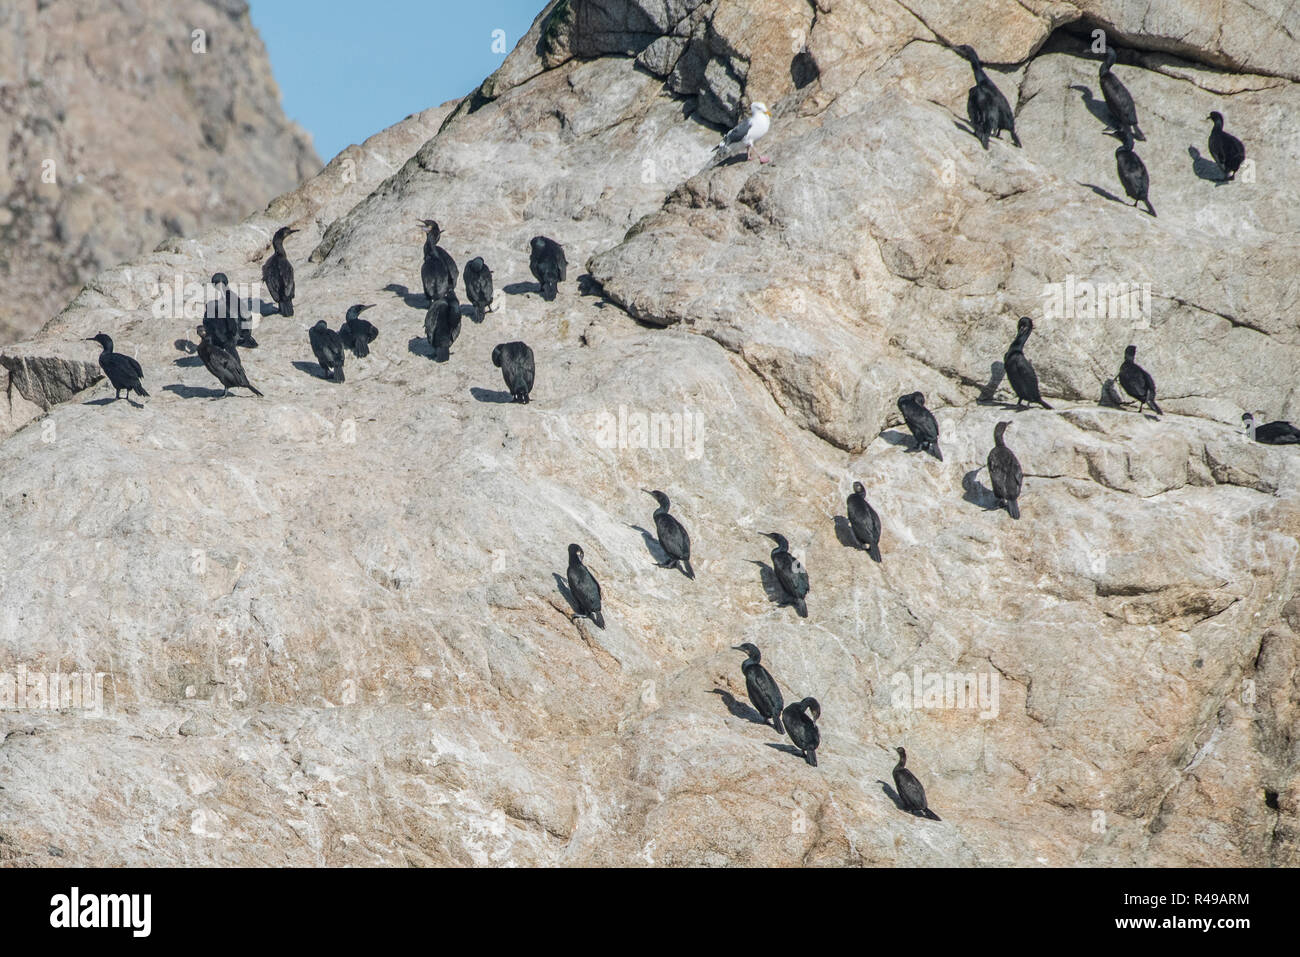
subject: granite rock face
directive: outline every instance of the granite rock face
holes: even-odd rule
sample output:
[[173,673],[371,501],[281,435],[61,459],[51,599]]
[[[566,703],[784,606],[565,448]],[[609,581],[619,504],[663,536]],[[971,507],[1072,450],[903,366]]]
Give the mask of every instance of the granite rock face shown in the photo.
[[284,116],[267,56],[242,0],[141,0],[127,4],[105,0],[81,0],[75,3],[14,0],[0,7],[0,266],[0,344],[30,336],[61,309],[87,280],[172,236],[191,236],[210,226],[233,224],[321,168],[307,135]]
[[[1242,435],[1242,411],[1294,419],[1297,141],[1286,132],[1297,86],[1276,64],[1225,74],[1231,5],[1217,5],[1178,42],[1130,23],[1118,71],[1138,100],[1157,219],[1115,201],[1114,140],[1103,135],[1089,27],[1114,22],[1102,6],[982,3],[955,27],[919,3],[564,2],[549,6],[498,72],[470,97],[386,131],[357,151],[350,180],[335,165],[242,226],[176,242],[96,279],[37,339],[0,353],[11,396],[0,468],[0,674],[103,673],[103,710],[0,710],[0,853],[21,864],[60,863],[1022,865],[1296,864],[1300,783],[1297,571],[1300,457]],[[194,321],[156,307],[161,286],[202,282],[219,262],[234,283],[254,284],[273,228],[287,222],[299,279],[295,318],[263,315],[244,365],[266,399],[222,399],[184,345]],[[465,327],[445,365],[427,358],[417,219],[435,217],[458,264],[482,255],[496,274],[497,309]],[[748,707],[736,644],[755,642],[789,702],[813,695],[822,704],[820,765],[810,768]],[[970,67],[945,47],[965,40],[996,54],[1025,148],[980,144],[962,127]],[[337,326],[351,303],[370,303],[379,338],[339,385],[318,379],[305,331],[320,317]],[[143,364],[152,397],[136,409],[99,384],[69,397],[70,383],[96,350],[81,339],[102,329]],[[761,98],[774,108],[768,166],[714,158],[720,119]],[[1014,410],[1000,363],[1021,314],[1036,319],[1028,349],[1052,409]],[[1219,187],[1205,166],[1206,112],[1218,107],[1246,142],[1254,176]],[[665,490],[692,537],[696,581],[661,567],[647,488]],[[1160,419],[1101,401],[1130,341],[1159,385]],[[780,605],[763,531],[783,532],[811,575],[807,620]],[[999,420],[1026,474],[1018,522],[996,507],[984,463]],[[564,579],[568,543],[578,542],[604,591],[605,630],[572,619]],[[528,271],[527,243],[541,233],[564,243],[571,269],[555,303],[543,302]],[[537,353],[532,404],[510,404],[490,351],[518,338]],[[920,389],[940,424],[943,461],[913,452],[894,401]],[[852,545],[843,500],[858,479],[884,522],[880,565]],[[917,820],[895,807],[891,771],[901,744],[942,822]]]

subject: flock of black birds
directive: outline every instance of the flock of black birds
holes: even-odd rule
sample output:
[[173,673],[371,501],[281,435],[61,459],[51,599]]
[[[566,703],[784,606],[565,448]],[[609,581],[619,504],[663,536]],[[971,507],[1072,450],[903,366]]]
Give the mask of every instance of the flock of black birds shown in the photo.
[[[1106,42],[1099,77],[1101,92],[1113,122],[1105,134],[1118,136],[1122,142],[1115,152],[1117,174],[1126,194],[1135,207],[1142,201],[1153,218],[1157,214],[1148,196],[1150,183],[1148,170],[1134,149],[1135,141],[1147,140],[1138,124],[1136,104],[1130,92],[1112,70],[1118,59],[1118,50]],[[998,138],[1003,131],[1008,132],[1014,145],[1021,146],[1015,127],[1014,114],[1006,98],[987,75],[975,50],[968,44],[954,49],[972,65],[975,83],[967,94],[967,114],[974,134],[987,151],[990,138]],[[1224,130],[1224,117],[1215,110],[1206,117],[1212,124],[1208,145],[1211,156],[1220,168],[1223,182],[1232,181],[1245,160],[1245,149],[1242,141]]]
[[[424,330],[434,361],[446,362],[460,333],[462,308],[456,292],[458,274],[463,283],[472,322],[483,322],[493,302],[493,274],[482,258],[474,258],[460,274],[455,260],[439,245],[442,230],[434,219],[419,220],[424,236],[421,282],[428,301]],[[223,397],[238,386],[262,395],[248,380],[238,350],[255,347],[244,304],[231,291],[225,274],[212,276],[218,299],[208,303],[196,350],[205,367],[223,385]],[[791,739],[808,764],[816,767],[821,705],[811,696],[785,706],[779,686],[762,664],[759,648],[748,642],[736,647],[748,655],[742,667],[749,699],[764,721]],[[1133,98],[1112,71],[1118,53],[1108,46],[1100,72],[1101,91],[1115,123],[1110,131],[1124,140],[1116,152],[1118,173],[1131,200],[1145,202],[1151,215],[1146,168],[1133,150],[1134,139],[1144,141]],[[360,314],[374,306],[359,303],[348,308],[342,328],[335,332],[323,318],[309,329],[309,342],[325,379],[343,384],[346,352],[365,358],[380,331]],[[970,123],[984,150],[1004,130],[1020,146],[1010,105],[985,72],[973,48],[964,45],[956,50],[971,63],[976,81],[966,101]],[[1024,470],[1004,439],[1010,421],[997,422],[986,464],[997,505],[1018,520]],[[1018,409],[1034,404],[1052,410],[1041,394],[1036,373],[1024,350],[1034,322],[1023,316],[1002,363]],[[776,544],[770,553],[773,575],[785,600],[802,619],[808,616],[809,575],[781,533],[762,532]],[[667,557],[660,567],[675,568],[694,581],[689,533],[670,511],[669,497],[660,490],[646,490],[658,503],[653,515],[658,542]],[[567,588],[576,614],[604,630],[600,584],[584,563],[584,550],[576,543],[568,546]],[[295,278],[283,241],[297,230],[285,226],[276,232],[261,277],[281,316],[294,316]],[[497,344],[491,356],[515,402],[528,404],[535,377],[534,352],[522,341]],[[530,269],[546,302],[553,301],[567,274],[567,260],[560,244],[542,235],[529,242]],[[846,503],[847,520],[857,545],[879,564],[882,520],[868,501],[863,483],[855,481]],[[896,404],[919,450],[942,462],[938,424],[919,391],[900,396]],[[123,391],[148,397],[138,361],[113,351],[112,338],[102,333],[92,338],[103,347],[98,361],[120,399]],[[1136,346],[1129,345],[1116,381],[1139,406],[1160,414],[1153,377],[1135,362]],[[906,751],[900,747],[893,774],[900,807],[913,814],[939,820],[928,807],[923,786],[906,766]],[[1215,111],[1209,151],[1231,180],[1245,157],[1241,142],[1223,131],[1223,116]],[[1260,443],[1300,444],[1300,431],[1287,422],[1273,422],[1254,428],[1250,412],[1242,420]]]

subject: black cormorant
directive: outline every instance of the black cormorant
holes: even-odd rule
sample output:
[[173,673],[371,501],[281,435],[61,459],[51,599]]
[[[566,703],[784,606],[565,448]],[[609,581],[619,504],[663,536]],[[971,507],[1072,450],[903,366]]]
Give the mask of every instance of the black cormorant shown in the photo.
[[441,260],[451,278],[452,288],[455,288],[456,279],[459,275],[459,269],[455,259],[440,245],[441,229],[435,220],[423,220],[419,223],[426,231],[425,243],[423,249],[424,260],[428,260],[435,257]]
[[246,388],[258,396],[263,396],[248,380],[236,349],[218,346],[210,340],[207,325],[201,325],[195,328],[199,337],[197,353],[206,368],[223,386],[223,397],[228,396],[230,388],[241,387]]
[[344,347],[350,349],[359,358],[369,355],[369,344],[377,338],[378,330],[372,323],[360,317],[362,311],[373,308],[374,304],[358,304],[350,307],[347,311],[344,324],[338,332]]
[[465,292],[468,300],[474,310],[473,322],[482,322],[493,298],[493,273],[480,256],[467,263],[463,276]]
[[690,561],[690,541],[688,533],[678,520],[669,513],[670,501],[666,494],[658,490],[644,490],[654,497],[659,506],[653,513],[657,536],[660,545],[668,556],[668,561],[661,563],[660,567],[678,567],[690,579],[694,580],[695,576]]
[[1236,173],[1244,161],[1245,155],[1244,143],[1223,129],[1224,119],[1219,112],[1213,111],[1208,116],[1213,125],[1208,144],[1211,155],[1223,172],[1225,181],[1233,180]]
[[495,366],[501,369],[505,383],[515,402],[527,405],[534,382],[535,370],[533,350],[521,340],[497,345],[492,352],[492,361]]
[[1125,351],[1125,356],[1118,377],[1119,384],[1129,396],[1139,401],[1138,413],[1142,411],[1142,406],[1147,405],[1158,415],[1163,414],[1156,402],[1156,389],[1154,381],[1150,374],[1135,362],[1136,345],[1129,345]]
[[1104,100],[1114,121],[1114,128],[1106,132],[1122,133],[1123,129],[1130,129],[1137,140],[1145,141],[1146,138],[1139,128],[1134,100],[1129,91],[1112,71],[1117,59],[1117,51],[1115,47],[1108,44],[1104,54],[1104,60],[1099,71],[1100,85]]
[[451,347],[459,336],[461,328],[460,303],[453,292],[448,292],[445,297],[434,301],[426,313],[425,322],[426,337],[432,350],[434,360],[440,362],[449,361]]
[[807,572],[800,561],[790,553],[787,539],[781,534],[775,532],[759,533],[773,540],[777,544],[770,554],[776,578],[800,617],[807,618],[806,596],[809,591],[809,581]]
[[861,482],[855,481],[853,485],[853,492],[847,497],[847,514],[850,526],[857,541],[865,548],[872,559],[878,563],[882,561],[881,554],[878,546],[881,533],[881,523],[878,515],[865,496],[865,489]]
[[783,697],[777,684],[770,674],[761,664],[761,654],[757,646],[751,643],[744,643],[732,649],[746,652],[748,656],[742,667],[749,699],[765,722],[771,722],[775,730],[780,734],[786,734],[782,721]]
[[1005,445],[1003,436],[1010,422],[1003,421],[996,424],[994,431],[995,447],[988,453],[987,462],[992,489],[1000,507],[1004,505],[1013,519],[1019,519],[1018,499],[1023,485],[1023,471],[1014,453]]
[[1242,419],[1248,433],[1254,428],[1254,438],[1258,443],[1274,445],[1300,444],[1300,430],[1288,421],[1278,420],[1254,427],[1254,416],[1250,412],[1243,414]]
[[535,236],[530,242],[530,271],[541,287],[541,295],[547,301],[553,301],[556,297],[558,284],[566,280],[567,262],[564,252],[559,243],[544,236]]
[[230,292],[227,277],[224,273],[215,273],[210,281],[215,288],[217,298],[206,302],[203,323],[212,344],[220,348],[236,348],[240,338],[240,311],[237,298]]
[[293,302],[295,290],[294,270],[284,249],[284,242],[287,236],[300,230],[285,226],[277,230],[272,240],[274,252],[263,266],[262,279],[272,299],[276,303],[282,316],[290,317],[294,315]]
[[895,748],[899,756],[899,760],[893,771],[893,777],[897,794],[904,809],[912,814],[925,817],[936,821],[941,820],[934,812],[929,809],[923,786],[912,772],[905,767],[907,753],[903,747]]
[[983,148],[987,150],[990,137],[999,137],[1002,130],[1008,131],[1015,146],[1022,146],[1014,127],[1014,115],[1006,98],[986,74],[974,49],[967,44],[956,48],[955,52],[967,59],[971,64],[976,85],[969,90],[967,102],[968,119]]
[[574,602],[578,610],[578,617],[587,617],[599,628],[604,629],[605,625],[601,609],[601,592],[599,584],[583,563],[584,553],[578,544],[570,544],[568,549],[569,561],[567,572],[568,585]]
[[927,451],[940,461],[943,461],[938,442],[939,431],[936,419],[925,406],[925,397],[920,391],[899,397],[897,405],[916,441],[918,450]]
[[449,294],[454,291],[455,283],[455,275],[449,271],[444,261],[436,254],[432,256],[426,256],[422,263],[421,272],[422,288],[431,305]]
[[801,751],[806,762],[813,767],[817,766],[816,751],[820,743],[820,735],[816,723],[821,713],[820,706],[816,698],[808,697],[792,704],[785,708],[782,715],[786,730],[796,747]]
[[84,341],[95,341],[101,345],[102,349],[98,362],[115,390],[115,400],[120,399],[124,390],[128,395],[133,391],[144,398],[149,396],[142,383],[143,372],[141,366],[133,357],[113,351],[113,341],[107,334],[99,333],[94,337],[89,337]]
[[328,327],[327,323],[322,318],[309,331],[309,338],[312,349],[324,373],[324,377],[340,383],[344,382],[344,362],[345,356],[341,336]]
[[1028,317],[1020,317],[1017,334],[1005,355],[1003,360],[1004,370],[1014,392],[1018,396],[1017,409],[1027,402],[1040,404],[1043,408],[1051,410],[1051,406],[1042,399],[1035,370],[1030,362],[1024,354],[1024,346],[1033,329],[1032,320]]
[[1133,149],[1134,143],[1132,132],[1127,129],[1122,130],[1123,144],[1115,150],[1117,173],[1127,195],[1136,207],[1139,201],[1145,203],[1149,214],[1155,217],[1156,213],[1148,197],[1149,185],[1149,177],[1146,167]]

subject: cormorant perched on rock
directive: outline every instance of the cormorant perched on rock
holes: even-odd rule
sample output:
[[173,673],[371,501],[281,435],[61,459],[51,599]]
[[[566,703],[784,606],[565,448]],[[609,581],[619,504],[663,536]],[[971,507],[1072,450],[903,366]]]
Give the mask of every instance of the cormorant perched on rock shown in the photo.
[[807,611],[805,598],[809,591],[809,581],[807,573],[800,561],[790,553],[787,539],[781,534],[775,532],[759,533],[773,540],[777,544],[770,554],[775,575],[782,589],[789,598],[799,616],[807,618]]
[[515,402],[527,405],[534,382],[535,369],[533,350],[521,340],[497,345],[492,352],[492,364],[501,369],[505,383]]
[[1004,370],[1013,390],[1018,398],[1017,409],[1027,402],[1031,404],[1036,403],[1047,409],[1052,409],[1041,397],[1037,377],[1032,365],[1024,354],[1024,346],[1033,329],[1032,320],[1028,317],[1021,317],[1018,324],[1018,332],[1003,359]]
[[1156,389],[1154,381],[1150,374],[1135,362],[1136,345],[1129,345],[1125,351],[1125,356],[1118,377],[1119,384],[1129,396],[1139,401],[1138,411],[1142,412],[1142,406],[1147,405],[1158,415],[1163,414],[1155,401]]
[[694,580],[695,576],[690,561],[690,541],[688,533],[678,520],[669,513],[670,501],[666,494],[658,490],[644,490],[654,497],[659,506],[653,514],[657,537],[660,545],[668,556],[668,561],[661,563],[660,567],[678,567],[690,579]]
[[230,292],[227,277],[224,273],[215,273],[210,281],[215,288],[217,298],[206,302],[203,324],[213,345],[228,349],[237,347],[240,337],[240,311],[237,298]]
[[987,150],[990,137],[999,137],[1002,130],[1008,131],[1016,148],[1022,146],[1014,128],[1014,115],[1006,98],[986,74],[974,49],[967,44],[956,48],[955,52],[967,59],[971,64],[976,85],[969,90],[967,102],[968,119],[983,148]]
[[142,383],[143,372],[141,366],[133,357],[113,351],[113,341],[107,334],[99,333],[94,337],[89,337],[84,341],[95,341],[101,345],[102,351],[97,361],[115,390],[115,400],[120,399],[122,391],[126,391],[128,396],[133,391],[144,398],[149,396]]
[[286,237],[300,230],[285,226],[277,230],[272,240],[274,252],[263,266],[262,279],[272,299],[277,305],[282,316],[290,317],[294,315],[293,302],[295,290],[294,270],[284,249],[284,242]]
[[424,257],[421,269],[421,276],[422,288],[431,305],[455,290],[455,274],[450,272],[444,260],[436,255]]
[[536,236],[530,240],[530,271],[541,287],[541,295],[547,301],[553,301],[556,297],[558,284],[566,280],[567,270],[567,261],[563,250],[559,243],[544,236]]
[[258,396],[263,396],[248,380],[236,349],[220,347],[210,340],[206,324],[196,327],[199,338],[197,353],[206,368],[223,386],[223,397],[228,396],[230,388],[241,387],[246,388]]
[[1014,453],[1005,445],[1003,436],[1010,422],[1002,421],[995,426],[994,433],[995,446],[988,455],[987,462],[992,488],[1000,506],[1004,505],[1013,519],[1019,519],[1018,499],[1023,485],[1023,471]]
[[433,352],[433,359],[438,362],[449,361],[450,349],[460,334],[461,326],[460,305],[455,293],[450,291],[442,298],[435,301],[426,312],[425,323],[426,337]]
[[1300,430],[1288,421],[1280,420],[1267,423],[1258,427],[1254,426],[1254,416],[1248,412],[1241,416],[1248,435],[1253,431],[1254,440],[1260,443],[1274,445],[1300,444]]
[[[751,158],[753,145],[769,131],[771,119],[771,113],[763,102],[756,102],[751,105],[751,115],[739,123],[724,136],[719,144],[714,147],[714,152],[724,151],[735,144],[742,143],[746,148],[746,159]],[[765,164],[769,162],[770,158],[759,154],[759,162]]]
[[378,329],[371,323],[359,316],[362,311],[373,308],[374,304],[358,304],[350,307],[347,311],[344,324],[339,331],[340,338],[345,348],[350,349],[358,358],[369,356],[369,343],[374,341],[378,335]]
[[[802,753],[807,763],[812,766],[817,766],[816,751],[820,743],[820,735],[816,723],[821,713],[820,705],[815,698],[809,697],[785,707],[782,716],[787,732],[795,745]],[[811,711],[811,716],[806,711]]]
[[744,643],[732,649],[746,652],[748,656],[742,667],[749,699],[765,722],[771,722],[775,730],[780,734],[786,734],[782,721],[783,698],[779,687],[768,671],[761,664],[761,654],[757,646],[751,643]]
[[441,236],[441,229],[436,221],[430,219],[420,221],[420,225],[426,230],[426,236],[423,251],[424,259],[426,260],[436,257],[442,261],[451,280],[453,290],[459,273],[458,266],[453,257],[439,244]]
[[344,382],[344,362],[345,356],[341,336],[328,327],[327,323],[322,318],[309,331],[310,344],[315,355],[324,372],[324,377],[340,383]]
[[897,794],[904,809],[913,814],[937,821],[942,820],[934,812],[929,809],[923,786],[911,771],[906,768],[906,750],[898,746],[896,750],[899,756],[899,760],[893,771],[893,777]]
[[1134,142],[1132,132],[1127,129],[1122,130],[1123,144],[1115,150],[1117,172],[1127,196],[1134,201],[1135,208],[1139,201],[1144,202],[1150,215],[1157,216],[1148,197],[1149,185],[1149,177],[1145,165],[1133,150]]
[[1221,113],[1213,111],[1208,116],[1213,125],[1208,144],[1211,155],[1223,172],[1225,181],[1231,181],[1244,161],[1245,155],[1244,144],[1237,138],[1223,130],[1224,119]]
[[940,461],[944,461],[938,443],[939,433],[937,421],[933,415],[925,406],[925,397],[920,391],[899,397],[897,405],[916,441],[918,450],[927,451]]
[[1106,133],[1122,133],[1126,129],[1131,130],[1135,139],[1145,141],[1146,138],[1139,128],[1134,100],[1129,91],[1112,71],[1117,59],[1117,49],[1108,43],[1104,55],[1104,60],[1099,71],[1100,86],[1104,100],[1114,121],[1114,127]]
[[464,286],[467,298],[474,310],[473,321],[482,322],[493,298],[493,273],[480,256],[467,263],[463,276]]
[[578,610],[578,617],[587,617],[599,628],[604,629],[605,625],[601,611],[601,592],[599,584],[583,563],[584,553],[578,544],[570,544],[568,549],[569,561],[567,572],[568,585],[574,602]]
[[853,534],[859,543],[865,548],[872,559],[878,563],[882,561],[881,554],[878,545],[881,533],[881,522],[878,515],[865,496],[865,489],[861,482],[855,481],[853,485],[853,492],[847,497],[847,515]]

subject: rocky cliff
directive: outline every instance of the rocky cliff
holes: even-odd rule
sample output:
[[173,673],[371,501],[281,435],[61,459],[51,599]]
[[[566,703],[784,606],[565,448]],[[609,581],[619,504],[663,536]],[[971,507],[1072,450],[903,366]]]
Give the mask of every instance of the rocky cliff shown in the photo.
[[[97,278],[38,338],[0,354],[9,381],[0,415],[0,672],[104,674],[103,709],[0,711],[0,853],[13,863],[1043,865],[1296,864],[1300,787],[1297,564],[1300,470],[1296,448],[1260,446],[1241,435],[1242,411],[1296,417],[1299,142],[1289,128],[1300,98],[1288,42],[1300,23],[1290,5],[1065,3],[734,0],[560,0],[474,95],[382,133],[240,227],[179,241]],[[299,292],[294,319],[265,315],[244,364],[266,399],[222,398],[185,346],[194,322],[158,308],[160,287],[225,269],[234,283],[255,283],[274,227],[291,222]],[[481,254],[495,271],[500,308],[463,331],[447,364],[431,363],[424,345],[418,219],[431,215],[459,264]],[[1138,101],[1157,219],[1123,204],[1097,86],[1096,28],[1123,48],[1117,71]],[[822,704],[820,764],[810,768],[748,707],[735,644],[756,642],[788,701],[814,695]],[[339,386],[316,378],[305,329],[368,302],[380,337]],[[950,47],[970,42],[1016,110],[1023,150],[995,141],[986,153],[965,127],[970,68]],[[1022,314],[1037,321],[1028,349],[1053,409],[1012,410],[1000,360]],[[713,159],[720,128],[756,99],[773,107],[768,164]],[[103,330],[145,366],[149,400],[114,403],[83,338]],[[696,581],[656,565],[649,489],[664,489],[693,538]],[[778,605],[764,530],[785,533],[812,578],[807,620]],[[1026,474],[1019,522],[994,507],[984,461],[1000,419]],[[568,542],[579,542],[605,593],[605,631],[574,621],[563,583]],[[1159,384],[1160,418],[1104,402],[1128,342]],[[509,404],[489,354],[513,338],[532,344],[539,368],[531,405]],[[566,244],[571,274],[554,304],[540,299],[528,271],[527,240],[540,232]],[[1245,140],[1254,174],[1218,186],[1205,147],[1212,108]],[[943,462],[912,452],[894,400],[923,390],[942,428]],[[843,499],[858,479],[885,523],[879,565],[850,545]],[[907,816],[893,799],[894,746],[904,746],[941,822]]]
[[0,6],[0,323],[0,344],[29,336],[65,306],[83,282],[171,236],[189,235],[218,224],[233,224],[321,168],[307,135],[284,117],[264,47],[250,21],[245,0],[76,0],[9,0]]

